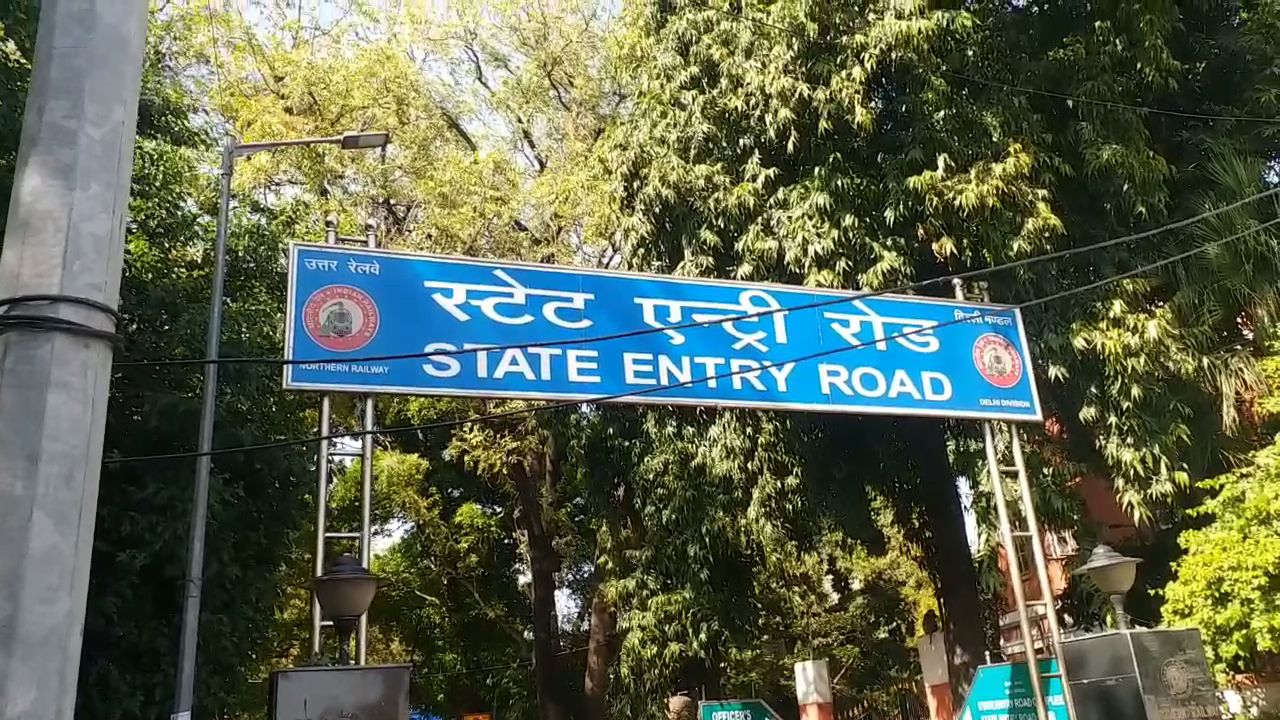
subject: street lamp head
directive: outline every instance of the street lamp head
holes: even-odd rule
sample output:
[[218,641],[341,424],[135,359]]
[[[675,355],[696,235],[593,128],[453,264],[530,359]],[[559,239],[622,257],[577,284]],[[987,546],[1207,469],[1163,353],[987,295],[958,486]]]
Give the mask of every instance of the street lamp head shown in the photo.
[[336,557],[325,573],[313,579],[311,584],[323,616],[327,619],[336,620],[357,618],[366,613],[377,591],[378,578],[361,565],[356,558],[348,554]]
[[1110,595],[1124,595],[1133,586],[1136,576],[1136,568],[1141,559],[1121,555],[1108,545],[1100,544],[1095,547],[1086,563],[1075,571],[1087,574],[1103,593]]
[[352,132],[342,135],[340,143],[341,148],[345,150],[353,150],[382,148],[388,145],[390,141],[390,136],[389,132],[373,131],[367,132]]

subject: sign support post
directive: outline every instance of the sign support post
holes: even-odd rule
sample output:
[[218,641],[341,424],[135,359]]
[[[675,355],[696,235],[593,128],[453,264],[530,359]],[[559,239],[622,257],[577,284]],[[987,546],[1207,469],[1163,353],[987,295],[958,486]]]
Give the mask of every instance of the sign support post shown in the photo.
[[[989,477],[995,501],[1000,535],[1008,565],[1011,587],[1023,642],[1025,660],[1035,703],[1037,720],[1051,720],[1044,681],[1054,678],[1061,680],[1066,720],[1075,718],[1065,666],[1061,661],[1061,633],[1043,548],[1043,540],[1035,510],[1018,429],[1008,423],[1010,465],[1001,464],[1002,447],[999,441],[1000,429],[996,422],[982,421],[982,426]],[[1041,671],[1032,628],[1031,604],[1041,606],[1049,628],[1049,641],[1045,644],[1050,657],[1056,659],[1046,674]],[[1025,538],[1031,547],[1036,580],[1039,586],[1039,599],[1028,601],[1022,582],[1022,570],[1017,547],[1017,538]],[[1026,525],[1025,530],[1015,530],[1009,512],[1005,483],[1005,476],[1015,476],[1018,482],[1020,510]],[[965,300],[963,283],[956,279],[953,283],[956,300]]]
[[[332,451],[332,440],[322,439],[319,444],[316,496],[316,532],[314,560],[314,575],[319,577],[325,570],[327,543],[332,540],[357,540],[360,562],[367,570],[371,564],[371,506],[373,475],[374,431],[376,427],[376,395],[368,394],[362,398],[361,447],[361,485],[360,528],[358,532],[333,532],[328,530],[328,494],[333,456],[351,457],[356,454],[348,451]],[[336,217],[330,216],[326,221],[326,245],[335,246],[342,242],[362,242],[367,248],[375,248],[377,244],[375,223],[371,220],[366,222],[364,238],[346,238],[338,235]],[[330,623],[323,620],[318,601],[313,592],[312,607],[311,650],[313,656],[320,654],[322,643],[322,627]],[[365,665],[367,661],[368,639],[368,613],[360,616],[356,637],[356,665]],[[326,392],[321,398],[319,424],[319,434],[326,439],[332,432],[332,395]]]
[[[371,506],[373,471],[374,436],[372,432],[376,429],[375,404],[375,395],[369,394],[363,398],[362,448],[361,467],[361,520],[359,546],[361,564],[367,569],[371,569]],[[368,612],[360,617],[357,633],[357,665],[365,665],[367,661],[368,637]],[[370,248],[376,248],[376,226],[370,219],[365,226],[365,245]]]
[[1010,581],[1022,636],[1026,663],[1035,701],[1035,709],[1038,720],[1049,720],[1043,684],[1037,659],[1028,605],[1021,579],[1022,575],[1016,544],[1017,536],[1028,536],[1028,541],[1034,544],[1038,541],[1024,532],[1014,533],[1005,496],[1004,479],[998,457],[993,422],[983,422],[982,426],[989,474],[996,505],[1000,537],[1004,548],[1010,576]]

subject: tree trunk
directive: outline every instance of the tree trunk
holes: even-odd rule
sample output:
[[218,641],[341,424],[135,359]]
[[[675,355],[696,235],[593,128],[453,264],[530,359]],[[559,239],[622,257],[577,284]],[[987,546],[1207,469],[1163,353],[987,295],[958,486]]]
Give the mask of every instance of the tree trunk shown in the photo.
[[986,648],[983,607],[978,592],[977,575],[965,528],[963,509],[949,457],[944,427],[937,421],[917,421],[912,436],[916,443],[916,459],[920,474],[921,503],[928,520],[930,555],[937,580],[944,634],[949,652],[952,692],[958,702],[962,701],[977,665],[983,661]]
[[545,521],[544,492],[555,487],[555,479],[548,476],[559,465],[547,456],[554,455],[554,447],[546,455],[540,450],[531,454],[526,463],[514,466],[511,473],[517,496],[519,527],[524,534],[530,566],[534,669],[540,720],[570,720],[557,677],[557,660],[559,652],[558,626],[555,599],[555,575],[560,563]]
[[605,703],[608,687],[609,669],[616,651],[614,641],[617,619],[614,611],[598,587],[592,595],[583,695],[583,720],[605,720]]

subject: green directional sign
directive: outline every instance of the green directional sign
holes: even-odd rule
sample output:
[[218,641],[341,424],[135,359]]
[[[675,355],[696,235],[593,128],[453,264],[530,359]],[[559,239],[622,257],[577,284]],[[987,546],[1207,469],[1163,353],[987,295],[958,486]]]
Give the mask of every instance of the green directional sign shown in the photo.
[[728,700],[703,701],[699,703],[699,720],[781,720],[780,716],[763,700],[755,699],[726,699]]
[[[1033,687],[1031,683],[1029,670],[1025,662],[1020,661],[1013,663],[1003,663],[980,666],[975,674],[959,720],[1036,720],[1037,716]],[[1061,680],[1056,659],[1039,659],[1039,666],[1050,720],[1068,720]]]

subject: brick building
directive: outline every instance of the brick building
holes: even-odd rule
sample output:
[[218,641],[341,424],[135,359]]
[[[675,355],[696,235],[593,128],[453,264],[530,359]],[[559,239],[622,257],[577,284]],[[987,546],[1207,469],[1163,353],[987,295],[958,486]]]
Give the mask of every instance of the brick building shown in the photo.
[[[1077,480],[1074,488],[1082,498],[1089,521],[1098,530],[1101,541],[1113,545],[1123,545],[1138,538],[1140,530],[1117,503],[1110,482],[1100,477],[1084,477]],[[1051,590],[1055,598],[1065,592],[1070,582],[1070,574],[1078,561],[1080,549],[1075,537],[1068,533],[1047,531],[1042,535]],[[1000,645],[1006,658],[1020,658],[1025,651],[1015,604],[1006,552],[1002,546],[999,550],[999,567],[1004,580],[1000,611]],[[1027,600],[1041,600],[1039,584],[1035,581],[1033,558],[1029,544],[1025,538],[1018,541],[1019,565],[1022,571],[1021,582]],[[1033,622],[1033,638],[1036,649],[1042,648],[1049,631],[1042,606],[1032,605],[1028,608],[1033,616],[1039,615],[1040,619]]]

